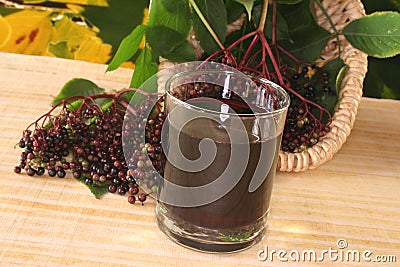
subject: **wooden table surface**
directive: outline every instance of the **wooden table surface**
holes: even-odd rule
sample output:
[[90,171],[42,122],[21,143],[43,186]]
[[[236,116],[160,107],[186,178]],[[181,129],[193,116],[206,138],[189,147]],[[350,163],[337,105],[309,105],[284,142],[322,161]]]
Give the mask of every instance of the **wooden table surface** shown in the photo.
[[[13,174],[13,168],[19,161],[20,149],[14,149],[23,129],[36,118],[48,110],[52,98],[69,79],[76,77],[87,78],[108,89],[120,89],[129,84],[131,69],[122,69],[104,75],[105,65],[60,59],[0,53],[0,266],[223,266],[308,266],[316,264],[326,266],[367,265],[363,258],[358,262],[334,260],[336,254],[332,254],[332,261],[326,253],[325,260],[319,263],[290,260],[289,255],[296,256],[295,250],[301,255],[306,250],[314,250],[320,255],[324,249],[339,250],[346,254],[348,250],[371,251],[370,260],[380,255],[395,255],[397,263],[367,263],[371,266],[400,266],[400,101],[363,98],[352,133],[347,142],[332,160],[317,169],[299,173],[277,173],[275,182],[268,231],[265,239],[248,250],[232,254],[207,254],[193,251],[175,244],[160,232],[155,223],[155,200],[147,201],[144,206],[128,204],[125,197],[108,194],[100,200],[95,199],[84,185],[76,181],[70,176],[64,179]],[[269,250],[286,250],[288,262],[281,262],[275,253],[273,260],[260,261],[258,255],[265,247]],[[346,239],[348,247],[340,250],[337,245],[338,239]]]

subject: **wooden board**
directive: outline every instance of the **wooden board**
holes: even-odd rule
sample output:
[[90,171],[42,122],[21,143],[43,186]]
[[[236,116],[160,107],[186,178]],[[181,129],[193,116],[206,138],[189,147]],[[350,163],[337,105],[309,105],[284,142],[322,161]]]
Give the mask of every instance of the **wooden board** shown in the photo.
[[120,89],[129,84],[132,70],[122,69],[104,75],[107,66],[61,59],[0,53],[0,266],[213,266],[310,266],[318,263],[310,262],[294,262],[286,255],[288,262],[280,262],[275,254],[274,260],[259,261],[257,253],[267,245],[269,250],[297,250],[314,249],[319,253],[326,248],[338,249],[336,242],[343,237],[348,243],[348,250],[371,250],[373,259],[376,255],[396,255],[397,263],[381,263],[351,262],[331,261],[327,254],[322,265],[345,266],[399,266],[400,258],[400,126],[398,120],[400,113],[400,101],[363,98],[353,131],[347,142],[331,161],[315,170],[298,173],[277,173],[274,187],[268,233],[265,239],[248,250],[233,254],[207,254],[193,251],[177,245],[164,236],[155,225],[154,201],[132,205],[127,202],[125,197],[109,194],[100,200],[95,199],[86,187],[69,176],[63,179],[13,174],[13,167],[18,163],[20,150],[12,148],[18,141],[22,131],[29,123],[49,109],[49,104],[65,82],[74,77],[87,78],[108,89]]

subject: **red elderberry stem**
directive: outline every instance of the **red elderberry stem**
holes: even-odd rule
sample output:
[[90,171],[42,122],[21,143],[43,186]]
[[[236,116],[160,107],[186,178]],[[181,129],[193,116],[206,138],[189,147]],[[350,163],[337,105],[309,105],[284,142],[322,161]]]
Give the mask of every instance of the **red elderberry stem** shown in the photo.
[[273,9],[272,26],[272,45],[275,46],[276,44],[276,39],[277,25],[277,21],[276,23],[277,17],[277,5],[276,1],[273,1]]
[[292,54],[279,45],[277,43],[276,46],[278,49],[279,50],[291,59],[297,64],[299,65],[304,63],[298,59]]
[[251,32],[243,36],[238,39],[227,48],[226,50],[229,51],[231,50],[240,43],[251,37],[252,37],[252,36],[257,34],[257,31],[252,31],[254,32]]
[[247,49],[247,50],[245,54],[241,60],[240,65],[244,65],[247,58],[253,49],[257,42],[259,38],[258,35],[255,35],[252,41]]
[[[249,66],[250,68],[251,65],[257,58],[262,51],[260,50],[257,51],[257,52],[250,57],[246,64],[246,66]],[[259,65],[261,61],[257,64]]]
[[329,122],[331,119],[331,115],[329,111],[323,107],[316,103],[305,98],[289,86],[285,85],[284,88],[300,99],[304,104],[306,111],[307,112],[316,120],[318,119],[310,112],[309,111],[307,104],[307,103],[312,105],[319,109],[321,112],[319,121],[321,121],[323,112],[324,112],[328,115],[329,119],[328,118]]
[[[271,61],[276,73],[280,84],[284,86],[284,82],[283,77],[279,69],[279,67],[271,49],[262,31],[257,33],[260,35],[260,40],[262,44],[263,48],[265,48]],[[264,56],[262,60],[266,60],[264,58]]]

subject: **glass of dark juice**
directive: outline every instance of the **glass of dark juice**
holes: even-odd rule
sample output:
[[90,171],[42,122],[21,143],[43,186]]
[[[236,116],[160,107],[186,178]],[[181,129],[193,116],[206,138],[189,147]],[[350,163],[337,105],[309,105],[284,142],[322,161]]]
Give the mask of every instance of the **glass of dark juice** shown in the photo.
[[163,160],[164,178],[159,186],[156,213],[157,221],[160,229],[175,242],[197,250],[211,252],[230,252],[242,250],[258,242],[264,235],[267,223],[270,199],[284,124],[289,103],[289,96],[281,87],[265,79],[251,77],[240,72],[223,70],[200,70],[183,72],[173,75],[166,83],[165,111],[167,116],[162,131]]

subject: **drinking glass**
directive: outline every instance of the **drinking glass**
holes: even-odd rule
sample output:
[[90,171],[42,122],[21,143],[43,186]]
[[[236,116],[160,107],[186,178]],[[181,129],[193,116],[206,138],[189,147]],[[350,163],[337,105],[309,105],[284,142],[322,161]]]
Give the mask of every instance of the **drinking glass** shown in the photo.
[[258,242],[265,234],[270,205],[270,201],[278,154],[288,106],[290,101],[287,93],[281,87],[266,79],[251,77],[240,72],[221,70],[199,70],[182,72],[174,75],[166,82],[165,111],[167,116],[162,130],[163,164],[164,176],[159,187],[157,200],[156,215],[158,226],[167,236],[181,245],[201,251],[214,252],[231,252],[245,249]]

